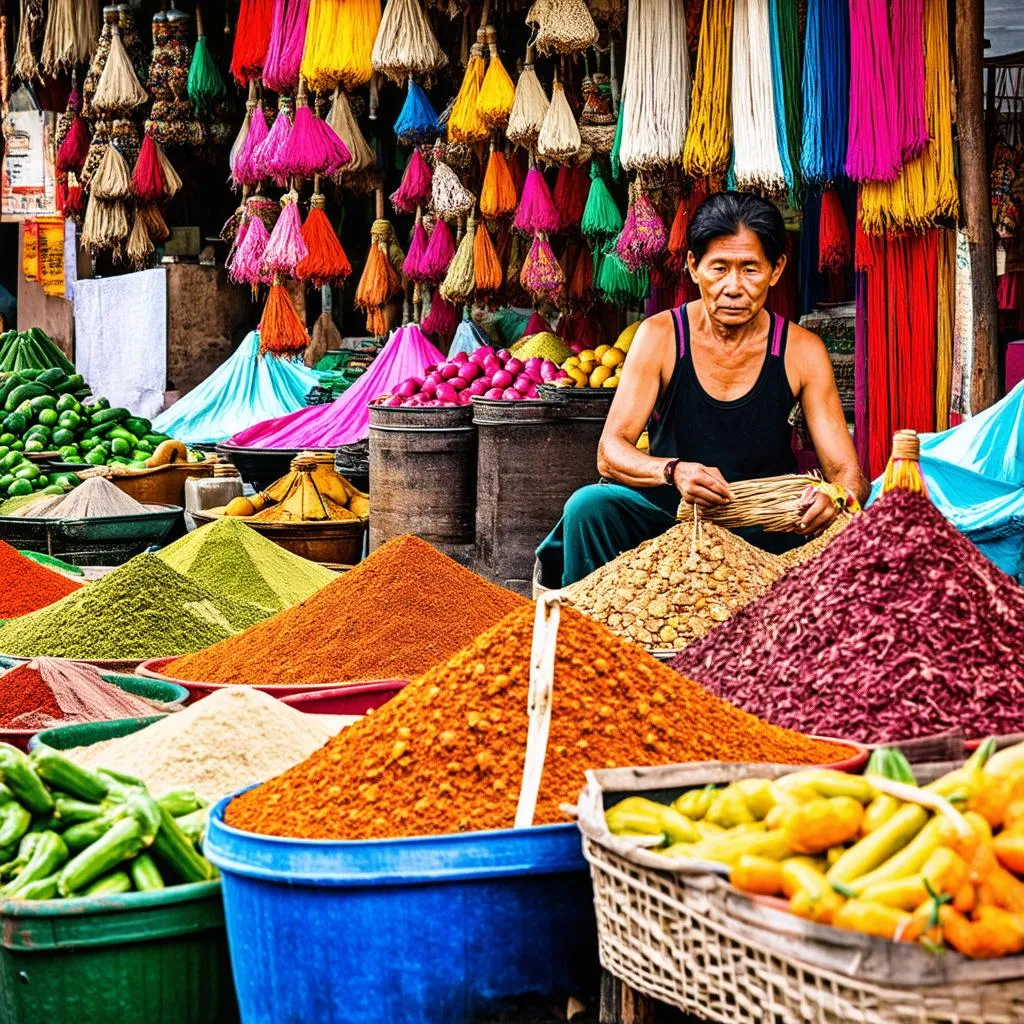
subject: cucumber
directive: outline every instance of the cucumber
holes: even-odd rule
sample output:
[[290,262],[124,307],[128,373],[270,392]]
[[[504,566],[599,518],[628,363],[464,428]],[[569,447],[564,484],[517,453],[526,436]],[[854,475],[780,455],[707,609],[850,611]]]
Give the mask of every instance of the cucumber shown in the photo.
[[5,402],[4,407],[7,412],[13,412],[22,402],[46,395],[48,389],[33,382],[29,382],[16,387],[8,396]]
[[108,399],[102,397],[89,404],[88,410],[91,415],[97,412],[110,409],[110,403]]
[[9,374],[0,385],[0,410],[4,407],[7,398],[16,388],[25,383],[24,378],[17,374]]
[[143,436],[140,440],[152,446],[154,450],[162,443],[170,439],[167,435],[150,433]]
[[138,438],[133,434],[120,425],[116,425],[108,431],[107,436],[110,440],[119,439],[125,440],[134,448],[138,443]]
[[74,432],[65,428],[59,428],[53,431],[52,438],[53,444],[59,448],[62,448],[71,444],[74,442]]
[[96,447],[84,456],[84,462],[90,465],[97,466],[105,465],[107,461],[107,456],[105,451],[101,448]]
[[56,409],[62,413],[69,411],[80,413],[81,409],[81,405],[73,395],[67,394],[61,394],[57,401]]
[[15,451],[11,451],[0,460],[0,468],[6,470],[11,469],[24,461],[21,452]]
[[18,438],[12,433],[6,432],[1,434],[0,435],[0,445],[9,446]]
[[124,408],[118,407],[113,408],[105,408],[92,413],[90,418],[90,422],[93,427],[105,424],[117,424],[130,417],[130,411]]
[[41,471],[38,466],[32,463],[25,463],[14,471],[15,480],[26,480],[31,481],[36,479],[41,475]]
[[111,449],[113,456],[127,457],[132,451],[132,445],[126,440],[120,437],[116,437],[112,440]]
[[30,408],[35,412],[46,410],[56,410],[57,398],[49,394],[44,394],[30,400]]
[[36,378],[37,383],[53,389],[56,389],[68,381],[68,376],[61,368],[54,368],[43,371]]
[[45,451],[47,446],[43,441],[37,438],[26,441],[25,448],[26,453],[39,453]]
[[12,412],[5,417],[2,424],[4,431],[16,436],[21,437],[26,431],[28,424],[28,419],[24,414]]

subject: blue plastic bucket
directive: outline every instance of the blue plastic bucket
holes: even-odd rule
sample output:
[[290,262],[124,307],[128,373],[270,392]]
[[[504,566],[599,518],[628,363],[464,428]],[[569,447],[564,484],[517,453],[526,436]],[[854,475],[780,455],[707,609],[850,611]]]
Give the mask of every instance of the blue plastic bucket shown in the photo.
[[221,871],[231,960],[243,1021],[252,1024],[466,1024],[480,1012],[514,996],[583,993],[594,984],[598,971],[592,893],[577,828],[567,825],[378,841],[306,841],[250,834],[228,827],[222,819],[229,797],[213,808],[204,853]]

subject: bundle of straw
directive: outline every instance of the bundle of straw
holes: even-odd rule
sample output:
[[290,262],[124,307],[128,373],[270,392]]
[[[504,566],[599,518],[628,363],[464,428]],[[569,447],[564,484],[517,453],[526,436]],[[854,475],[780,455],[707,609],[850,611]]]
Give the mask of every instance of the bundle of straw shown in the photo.
[[110,50],[92,99],[92,107],[95,112],[112,116],[123,115],[148,101],[150,96],[141,84],[122,41],[119,26],[112,25]]
[[[729,483],[729,490],[733,499],[726,504],[702,509],[700,513],[702,518],[732,529],[759,527],[768,532],[793,532],[797,527],[801,517],[813,498],[809,490],[822,482],[819,475],[786,474],[780,476]],[[676,518],[683,519],[693,515],[690,502],[682,501]]]
[[563,163],[575,155],[579,150],[582,143],[579,129],[570,107],[562,84],[556,76],[553,83],[551,101],[543,120],[537,141],[537,152],[541,159],[553,163]]
[[927,496],[928,492],[920,468],[920,441],[917,432],[913,430],[899,430],[893,436],[892,453],[884,474],[882,489],[883,494],[896,489],[901,489],[923,494]]
[[536,0],[527,16],[527,22],[537,26],[537,48],[543,54],[574,54],[592,47],[598,40],[598,30],[585,0]]
[[448,268],[446,275],[439,288],[439,294],[447,301],[453,304],[465,303],[472,294],[475,284],[474,261],[474,242],[476,230],[476,219],[470,215],[465,233]]
[[100,32],[99,4],[94,0],[51,0],[47,18],[42,51],[42,68],[48,77],[55,77],[62,70],[70,69],[76,64],[87,64],[97,44]]
[[467,190],[453,170],[445,163],[438,161],[435,165],[432,183],[432,201],[436,214],[445,219],[452,219],[468,215],[475,205],[475,197]]
[[447,64],[448,59],[433,33],[426,15],[418,0],[389,0],[382,15],[371,57],[373,69],[385,75],[397,84],[402,84],[411,74],[421,78],[431,76]]
[[515,95],[506,133],[509,140],[514,144],[529,149],[536,143],[548,108],[549,102],[540,83],[533,65],[533,48],[529,47],[527,51],[525,63],[516,86]]
[[327,123],[344,144],[351,154],[351,160],[342,167],[336,179],[341,181],[372,169],[376,159],[375,154],[364,136],[352,111],[347,94],[339,87],[335,92]]
[[34,48],[44,30],[44,0],[21,0],[19,18],[20,27],[14,54],[14,74],[25,82],[30,82],[39,75],[39,65]]

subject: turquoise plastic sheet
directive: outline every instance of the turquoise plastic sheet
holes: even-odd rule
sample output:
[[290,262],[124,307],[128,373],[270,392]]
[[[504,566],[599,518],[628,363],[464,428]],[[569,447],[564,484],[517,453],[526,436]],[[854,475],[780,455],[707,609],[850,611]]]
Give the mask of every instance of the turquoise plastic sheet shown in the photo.
[[183,397],[154,421],[154,429],[189,444],[212,444],[221,442],[257,423],[294,412],[305,406],[305,397],[313,387],[319,384],[321,375],[298,361],[271,355],[259,357],[259,333],[253,330],[245,339],[233,355],[196,388]]
[[[944,515],[988,557],[1007,574],[1024,584],[1024,385],[1023,381],[1000,402],[957,427],[940,433],[921,436],[921,469],[932,500]],[[872,501],[880,494],[880,478],[873,483]]]

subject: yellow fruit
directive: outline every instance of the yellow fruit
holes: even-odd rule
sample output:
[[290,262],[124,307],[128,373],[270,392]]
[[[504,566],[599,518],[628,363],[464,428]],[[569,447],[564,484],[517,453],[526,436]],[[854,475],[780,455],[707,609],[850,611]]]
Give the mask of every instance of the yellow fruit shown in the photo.
[[246,517],[255,514],[256,510],[251,502],[246,497],[238,497],[233,499],[224,509],[224,515],[231,516]]
[[625,354],[619,349],[609,347],[605,353],[601,357],[601,364],[607,367],[616,368],[622,365],[625,359]]
[[588,362],[596,362],[597,360],[596,354],[594,350],[584,350],[577,354],[581,364]]
[[613,375],[606,379],[601,386],[604,388],[616,388],[621,380],[618,375]]
[[594,350],[596,359],[601,360],[605,353],[612,347],[606,344],[604,344],[599,346]]
[[589,378],[592,373],[598,368],[598,364],[591,361],[581,364],[579,368],[584,375],[584,376]]
[[620,335],[616,341],[614,347],[628,354],[630,346],[637,331],[643,321],[637,321],[626,328]]
[[598,366],[591,374],[589,380],[590,387],[597,388],[603,386],[606,380],[612,376],[612,372],[611,368],[603,366]]
[[587,387],[588,376],[577,366],[567,367],[566,371],[577,387]]
[[562,368],[567,370],[571,367],[576,367],[580,365],[580,361],[579,357],[574,355],[569,358],[562,364]]

